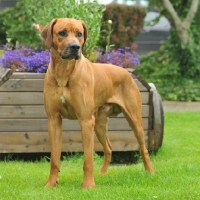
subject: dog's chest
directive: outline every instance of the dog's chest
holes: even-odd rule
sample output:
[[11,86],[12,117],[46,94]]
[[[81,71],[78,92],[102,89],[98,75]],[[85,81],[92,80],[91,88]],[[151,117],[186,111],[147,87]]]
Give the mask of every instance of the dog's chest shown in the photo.
[[64,78],[58,78],[58,79],[56,78],[57,83],[58,85],[57,90],[58,96],[62,103],[66,103],[67,101],[69,104],[70,97],[70,93],[67,85],[68,81],[68,79]]
[[70,101],[71,97],[69,88],[66,86],[64,87],[58,87],[57,90],[57,98],[59,98],[59,102],[60,101],[64,104],[70,104]]
[[57,79],[58,86],[62,88],[63,88],[67,87],[68,79],[64,78],[61,78]]
[[60,103],[61,107],[60,109],[61,115],[65,118],[71,119],[75,119],[77,118],[73,109],[71,105],[71,98],[70,91],[68,87],[59,87],[58,90],[59,92],[57,94],[57,100],[60,101],[61,105]]

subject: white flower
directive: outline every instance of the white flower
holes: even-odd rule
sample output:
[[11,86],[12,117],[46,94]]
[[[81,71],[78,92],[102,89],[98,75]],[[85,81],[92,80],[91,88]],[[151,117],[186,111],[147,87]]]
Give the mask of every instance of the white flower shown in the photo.
[[108,23],[111,24],[112,24],[112,20],[108,20]]

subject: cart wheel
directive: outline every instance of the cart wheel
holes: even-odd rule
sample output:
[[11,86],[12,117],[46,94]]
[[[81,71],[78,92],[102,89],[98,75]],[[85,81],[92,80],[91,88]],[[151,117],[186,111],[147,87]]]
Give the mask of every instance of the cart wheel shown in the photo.
[[162,102],[162,100],[156,89],[156,88],[153,83],[149,84],[151,86],[151,90],[153,94],[153,121],[154,139],[154,151],[156,151],[162,146],[164,131],[164,112]]

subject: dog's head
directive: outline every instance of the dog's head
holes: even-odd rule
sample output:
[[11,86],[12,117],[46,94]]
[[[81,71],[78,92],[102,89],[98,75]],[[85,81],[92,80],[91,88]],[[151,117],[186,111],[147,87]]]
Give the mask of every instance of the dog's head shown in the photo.
[[57,50],[62,59],[79,59],[81,55],[81,51],[86,41],[87,37],[87,28],[85,24],[82,20],[78,20],[67,18],[62,18],[58,19],[53,19],[44,29],[41,33],[41,35],[45,42],[45,44],[49,49],[53,47],[53,48]]

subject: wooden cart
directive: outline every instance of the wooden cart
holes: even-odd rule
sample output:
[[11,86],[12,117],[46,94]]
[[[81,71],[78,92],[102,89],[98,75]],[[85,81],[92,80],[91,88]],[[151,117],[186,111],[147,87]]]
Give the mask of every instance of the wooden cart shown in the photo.
[[[47,119],[43,103],[43,86],[45,74],[27,73],[13,73],[8,69],[1,69],[0,72],[0,153],[16,153],[39,152],[50,152],[49,138],[47,128]],[[153,84],[149,84],[144,80],[132,69],[128,69],[139,88],[142,98],[142,113],[146,144],[149,151],[153,151],[155,152],[161,147],[163,139],[164,117],[162,102],[159,94]],[[116,117],[112,117],[109,119],[108,134],[113,147],[113,151],[135,151],[139,150],[139,147],[135,137],[122,113]],[[63,139],[62,152],[82,152],[82,141],[80,131],[80,127],[77,120],[71,120],[63,119]],[[95,135],[94,142],[95,142],[94,149],[96,151],[102,151],[102,148]]]

